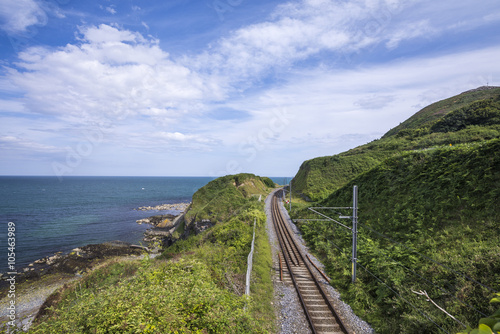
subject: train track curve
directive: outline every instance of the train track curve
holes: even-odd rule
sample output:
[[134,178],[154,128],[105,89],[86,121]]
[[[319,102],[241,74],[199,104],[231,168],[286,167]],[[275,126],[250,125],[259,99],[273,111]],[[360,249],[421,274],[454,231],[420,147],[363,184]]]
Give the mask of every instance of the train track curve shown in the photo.
[[297,292],[307,320],[311,329],[312,333],[323,334],[332,334],[349,333],[337,314],[328,296],[306,261],[295,240],[279,208],[278,198],[282,195],[282,191],[277,191],[273,197],[272,202],[271,209],[273,225],[276,232],[281,250],[280,257],[280,264],[283,261],[286,266],[286,272]]

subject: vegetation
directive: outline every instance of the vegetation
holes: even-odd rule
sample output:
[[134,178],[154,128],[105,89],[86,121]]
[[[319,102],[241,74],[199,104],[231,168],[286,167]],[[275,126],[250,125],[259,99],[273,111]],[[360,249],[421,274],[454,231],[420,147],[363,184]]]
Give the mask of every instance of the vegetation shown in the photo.
[[[463,331],[466,325],[471,333],[483,333],[484,326],[496,325],[488,316],[496,320],[499,315],[492,304],[485,303],[500,286],[500,228],[500,121],[500,88],[465,93],[426,108],[378,140],[330,158],[318,158],[315,162],[330,161],[324,169],[338,168],[347,157],[357,157],[359,166],[369,158],[380,160],[375,166],[339,173],[328,195],[328,189],[322,190],[313,183],[325,181],[320,177],[313,179],[309,175],[321,175],[319,171],[310,172],[306,181],[298,172],[296,179],[311,183],[301,189],[321,200],[316,203],[295,204],[291,214],[293,218],[320,218],[305,208],[312,206],[325,207],[351,206],[353,185],[359,185],[359,202],[358,267],[356,284],[351,284],[351,231],[330,222],[320,221],[301,222],[299,226],[309,246],[323,261],[335,287],[339,289],[345,301],[380,333],[436,333],[443,329],[449,332]],[[440,310],[423,295],[424,291],[432,301],[458,320],[458,322]],[[324,210],[325,214],[335,218],[335,212]],[[479,322],[481,326],[475,331],[471,330]]]
[[[39,333],[261,333],[274,331],[274,313],[272,308],[271,253],[265,228],[266,217],[263,208],[263,202],[258,201],[257,193],[266,195],[274,184],[269,179],[247,174],[239,174],[214,180],[198,191],[193,198],[193,205],[188,213],[190,217],[200,216],[218,222],[211,229],[177,242],[165,250],[161,258],[138,260],[116,260],[97,270],[51,297],[52,305],[36,323],[30,332]],[[252,239],[254,220],[256,224],[255,254],[250,297],[244,295],[246,260]]]
[[330,194],[332,189],[336,189],[345,184],[345,180],[372,168],[380,163],[380,155],[373,154],[370,152],[354,155],[340,155],[317,158],[306,161],[302,164],[297,174],[293,180],[292,189],[295,193],[300,192],[304,194],[306,199],[316,201],[326,197]]
[[[495,313],[488,317],[480,319],[478,328],[474,329],[467,327],[466,331],[458,334],[498,334],[500,331],[500,307]],[[500,303],[500,293],[496,293],[495,297],[489,303]]]
[[[379,139],[335,156],[317,158],[304,162],[293,181],[294,196],[300,200],[294,202],[291,218],[317,218],[307,207],[351,206],[353,185],[359,185],[358,269],[356,282],[351,284],[351,232],[333,223],[319,220],[303,221],[298,224],[309,247],[324,263],[332,284],[341,292],[342,298],[379,333],[433,333],[441,331],[477,334],[498,332],[500,313],[489,301],[500,285],[500,205],[500,88],[485,88],[464,93],[425,108]],[[179,240],[165,250],[161,258],[112,262],[52,296],[51,305],[33,327],[33,333],[69,332],[74,333],[258,333],[275,331],[272,311],[271,253],[264,227],[265,217],[260,196],[265,196],[275,184],[269,179],[247,173],[217,178],[195,193],[184,223],[177,233],[191,236]],[[251,296],[243,296],[246,261],[252,238],[254,220],[257,226]],[[190,226],[207,220],[214,226],[199,234]],[[337,212],[324,210],[331,217],[352,215],[350,211]],[[497,292],[492,301],[499,301]]]
[[[435,302],[466,325],[473,325],[482,316],[474,310],[490,315],[495,310],[485,303],[492,291],[482,286],[498,289],[500,282],[500,245],[495,241],[500,239],[498,224],[500,213],[498,202],[500,195],[500,140],[496,139],[486,143],[407,153],[388,159],[377,167],[360,176],[318,204],[318,206],[349,206],[352,200],[352,185],[359,184],[360,224],[358,238],[358,256],[360,267],[356,284],[351,284],[351,236],[349,231],[329,222],[312,222],[299,224],[307,243],[325,262],[333,285],[341,291],[343,299],[363,318],[372,324],[379,333],[394,333],[394,329],[406,333],[438,332],[435,322],[448,331],[460,330],[461,326],[413,291],[426,291]],[[304,210],[293,214],[297,217],[317,218]]]
[[258,200],[259,196],[264,196],[269,192],[268,189],[274,187],[274,182],[270,179],[266,177],[259,177],[252,174],[243,173],[241,174],[224,176],[216,179],[200,189],[193,195],[192,202],[192,206],[185,216],[185,220],[189,222],[195,221],[200,221],[204,219],[209,219],[213,222],[222,222],[242,211],[249,202]]
[[403,151],[407,151],[427,149],[434,147],[445,146],[484,141],[500,137],[500,88],[481,89],[470,91],[451,98],[433,104],[423,109],[395,128],[386,133],[382,138],[334,156],[311,159],[303,163],[293,181],[293,191],[313,201],[319,201],[325,198],[331,193],[340,188],[359,175],[371,169],[386,159]]
[[431,124],[437,120],[441,119],[445,115],[455,110],[466,107],[475,102],[483,100],[494,100],[498,101],[498,97],[500,93],[500,88],[496,87],[481,87],[478,89],[468,91],[456,96],[434,103],[424,108],[420,111],[398,126],[392,129],[385,134],[383,138],[393,136],[405,129],[416,129],[424,127],[428,124]]

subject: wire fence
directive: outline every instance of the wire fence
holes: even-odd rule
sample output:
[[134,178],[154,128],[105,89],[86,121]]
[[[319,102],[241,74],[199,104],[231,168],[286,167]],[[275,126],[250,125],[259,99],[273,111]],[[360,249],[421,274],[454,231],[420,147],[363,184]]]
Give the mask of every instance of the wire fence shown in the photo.
[[253,237],[251,245],[251,250],[248,256],[247,261],[246,285],[245,288],[245,294],[248,295],[250,294],[250,281],[252,269],[253,261],[254,246],[255,238],[255,232],[256,220],[254,220],[253,231]]

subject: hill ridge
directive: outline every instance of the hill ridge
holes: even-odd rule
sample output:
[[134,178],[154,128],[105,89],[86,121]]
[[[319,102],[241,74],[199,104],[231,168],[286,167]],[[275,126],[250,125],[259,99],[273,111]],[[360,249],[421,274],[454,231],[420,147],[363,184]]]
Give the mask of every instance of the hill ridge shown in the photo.
[[293,180],[295,192],[310,200],[316,201],[321,200],[359,174],[369,170],[397,152],[416,150],[439,146],[454,145],[471,142],[476,142],[500,137],[500,87],[488,86],[482,86],[434,103],[422,109],[394,128],[390,130],[379,139],[335,155],[319,157],[307,160],[303,162]]

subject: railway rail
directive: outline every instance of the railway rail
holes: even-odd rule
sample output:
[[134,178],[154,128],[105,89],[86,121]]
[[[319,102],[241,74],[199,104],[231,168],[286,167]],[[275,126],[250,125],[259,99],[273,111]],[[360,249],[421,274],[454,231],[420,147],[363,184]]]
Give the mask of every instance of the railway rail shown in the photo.
[[[288,275],[297,292],[306,317],[312,332],[320,334],[332,334],[349,333],[337,314],[328,296],[306,261],[281,213],[278,202],[278,198],[282,195],[282,191],[277,191],[273,197],[271,208],[273,224],[277,235],[281,250],[280,259],[280,267],[282,267],[281,262],[286,267],[285,276]],[[281,276],[283,279],[283,272]]]

